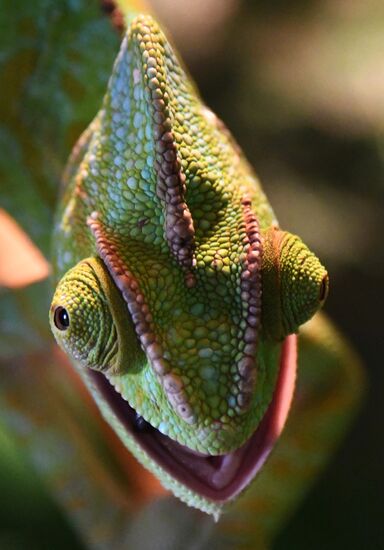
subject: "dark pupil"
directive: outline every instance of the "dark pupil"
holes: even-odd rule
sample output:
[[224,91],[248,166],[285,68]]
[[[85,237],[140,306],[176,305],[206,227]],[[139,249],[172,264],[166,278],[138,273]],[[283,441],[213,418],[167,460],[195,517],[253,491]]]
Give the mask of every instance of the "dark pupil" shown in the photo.
[[321,283],[319,296],[319,300],[322,301],[325,299],[327,291],[327,279],[328,278],[324,277]]
[[68,313],[66,309],[60,306],[56,308],[54,315],[54,323],[56,327],[60,330],[66,330],[69,326],[70,322],[69,321],[69,317]]

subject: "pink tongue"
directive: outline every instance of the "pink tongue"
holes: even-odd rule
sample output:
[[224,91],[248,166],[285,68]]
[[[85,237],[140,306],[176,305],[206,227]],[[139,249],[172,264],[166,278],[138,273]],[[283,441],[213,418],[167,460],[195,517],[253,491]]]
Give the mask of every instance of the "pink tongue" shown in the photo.
[[214,472],[211,478],[211,485],[218,489],[221,489],[227,485],[234,477],[238,469],[241,462],[241,453],[237,452],[229,454],[223,457],[223,461],[218,471]]
[[240,449],[233,453],[222,455],[211,456],[198,453],[180,445],[175,446],[174,442],[168,438],[161,437],[161,443],[168,451],[181,467],[203,482],[209,484],[212,488],[221,489],[227,485],[235,475],[241,460],[241,456]]

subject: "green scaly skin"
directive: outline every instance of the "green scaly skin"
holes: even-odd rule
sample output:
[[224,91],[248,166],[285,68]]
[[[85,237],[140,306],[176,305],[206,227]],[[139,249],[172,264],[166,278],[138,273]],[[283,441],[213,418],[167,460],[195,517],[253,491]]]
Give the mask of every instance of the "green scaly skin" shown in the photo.
[[[150,16],[139,16],[130,25],[115,63],[101,109],[76,146],[65,172],[65,186],[56,220],[54,266],[57,283],[49,320],[57,341],[74,362],[106,418],[132,453],[183,501],[217,516],[227,498],[216,502],[183,483],[160,465],[125,427],[97,383],[102,375],[145,421],[175,442],[204,455],[225,455],[238,449],[255,433],[270,404],[277,385],[283,340],[313,315],[325,300],[329,281],[325,269],[297,236],[281,231],[257,179],[227,129],[204,104],[158,25]],[[92,372],[102,373],[96,379]]]

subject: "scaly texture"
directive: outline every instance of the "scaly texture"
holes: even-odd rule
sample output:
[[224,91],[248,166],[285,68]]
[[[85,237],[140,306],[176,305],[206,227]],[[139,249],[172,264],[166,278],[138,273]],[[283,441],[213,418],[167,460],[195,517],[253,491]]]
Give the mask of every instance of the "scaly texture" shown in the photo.
[[[216,458],[217,469],[223,472],[222,464],[233,463],[214,485],[222,487],[234,476],[235,452],[262,428],[278,382],[281,340],[299,327],[293,322],[307,320],[321,303],[316,298],[310,310],[307,306],[308,285],[302,284],[296,296],[295,272],[299,261],[291,248],[282,247],[278,259],[270,264],[278,280],[281,266],[288,266],[285,277],[294,281],[262,292],[264,234],[277,225],[270,207],[251,169],[223,123],[204,105],[168,41],[155,21],[150,16],[139,16],[130,25],[115,63],[101,110],[82,137],[71,158],[65,174],[65,188],[55,227],[55,264],[57,279],[64,275],[53,298],[51,324],[58,341],[76,362],[103,372],[112,387],[147,424],[187,449],[189,462],[193,454],[231,456],[230,460]],[[70,323],[81,323],[82,312],[88,320],[91,305],[67,300],[71,285],[75,294],[84,275],[84,258],[101,258],[105,271],[103,278],[120,291],[124,304],[116,302],[111,308],[113,317],[120,320],[114,333],[122,333],[122,325],[133,322],[134,332],[126,335],[125,352],[121,352],[122,340],[118,339],[119,360],[111,362],[109,353],[102,359],[99,351],[100,315],[92,314],[94,338],[99,364],[88,363],[78,354],[83,345],[70,339],[71,329],[65,330],[55,322],[58,308],[68,307]],[[292,290],[297,311],[293,320],[277,338],[261,337],[262,310],[270,311],[269,299],[279,294],[285,319],[285,293]],[[154,462],[117,424],[113,407],[100,387],[84,373],[104,413],[131,450],[155,472]],[[184,484],[183,473],[173,479],[172,472],[158,474],[163,482],[181,496],[180,481]],[[203,504],[197,489],[192,492],[184,488],[185,500],[209,511],[212,504]],[[324,278],[327,272],[303,244],[301,250],[313,259],[315,270]],[[129,353],[139,343],[143,351],[138,368]],[[239,489],[249,482],[250,475],[244,473]],[[278,312],[272,312],[272,325]],[[114,334],[108,323],[108,335]]]

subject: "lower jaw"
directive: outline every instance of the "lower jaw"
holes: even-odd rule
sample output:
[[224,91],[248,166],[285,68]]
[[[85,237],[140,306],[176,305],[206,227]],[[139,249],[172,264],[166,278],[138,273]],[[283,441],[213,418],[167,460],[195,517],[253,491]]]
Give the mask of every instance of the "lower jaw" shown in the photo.
[[107,402],[129,434],[151,459],[176,480],[198,494],[215,502],[223,502],[233,499],[246,487],[261,469],[281,433],[287,418],[293,395],[296,375],[296,335],[289,335],[282,344],[278,378],[273,398],[264,416],[256,430],[246,443],[236,450],[225,455],[203,456],[178,443],[150,426],[143,431],[138,431],[135,425],[137,417],[136,413],[113,387],[102,373],[94,371],[90,373],[97,390]]

